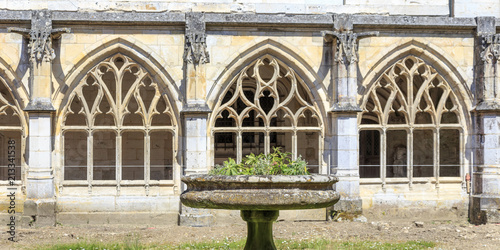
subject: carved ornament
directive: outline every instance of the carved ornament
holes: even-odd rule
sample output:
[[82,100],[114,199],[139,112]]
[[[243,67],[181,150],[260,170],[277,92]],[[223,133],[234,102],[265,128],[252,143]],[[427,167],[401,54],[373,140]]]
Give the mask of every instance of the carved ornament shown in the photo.
[[188,63],[200,64],[209,63],[210,59],[209,54],[207,50],[206,39],[206,34],[198,34],[192,33],[190,34],[186,34],[185,41],[185,48],[183,57],[185,62]]
[[494,60],[498,60],[500,57],[500,34],[492,34],[490,35],[483,35],[481,41],[482,45],[481,43],[482,49],[480,54],[482,61],[484,61],[490,63]]
[[358,62],[358,46],[357,41],[362,38],[372,36],[378,36],[379,32],[372,32],[354,33],[351,31],[338,32],[334,31],[323,31],[322,34],[327,42],[334,40],[336,40],[336,52],[334,60],[338,63],[345,64],[352,64]]
[[70,33],[70,28],[64,28],[52,29],[52,25],[51,16],[50,12],[46,11],[35,11],[32,15],[31,29],[12,27],[7,29],[10,32],[19,33],[29,40],[28,48],[28,52],[30,55],[30,60],[33,62],[46,61],[50,61],[55,59],[55,55],[54,51],[52,47],[52,39],[58,39],[62,33]]

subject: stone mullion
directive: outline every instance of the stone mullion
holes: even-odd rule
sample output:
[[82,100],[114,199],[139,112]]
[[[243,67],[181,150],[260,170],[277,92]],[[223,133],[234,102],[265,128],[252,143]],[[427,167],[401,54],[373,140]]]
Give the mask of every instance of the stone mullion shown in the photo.
[[297,144],[297,130],[295,129],[293,130],[292,139],[292,154],[293,160],[297,159],[298,155]]
[[438,191],[439,189],[440,184],[439,186],[440,174],[439,176],[440,170],[440,131],[441,133],[439,125],[436,129],[435,136],[435,145],[434,143],[435,149],[435,162],[436,166],[435,173],[436,182],[435,186]]
[[117,188],[116,186],[117,191],[117,195],[120,195],[121,191],[122,169],[122,131],[118,130],[116,135],[115,150],[116,154],[115,158],[116,164],[115,163],[116,173],[116,177]]
[[149,195],[150,177],[150,154],[151,150],[150,143],[150,131],[148,130],[145,131],[144,148],[144,161],[145,159],[144,167],[145,187],[146,195]]
[[270,147],[270,131],[266,128],[265,134],[264,137],[265,138],[264,141],[264,152],[265,154],[269,154],[271,150]]
[[176,132],[176,131],[172,130],[167,132],[171,132],[172,136],[172,149],[173,149],[171,153],[172,157],[172,166],[173,176],[172,176],[174,184],[174,194],[176,195],[180,195],[180,192],[181,188],[179,188],[181,184],[180,177],[181,179],[182,172],[179,166],[178,158],[176,157],[178,150],[178,146],[181,147],[179,141],[179,137]]
[[438,169],[439,164],[438,159],[438,149],[439,145],[437,139],[439,137],[438,130],[439,132],[438,127],[436,127],[432,129],[433,135],[433,177],[437,180],[439,174]]
[[465,142],[464,136],[464,132],[463,130],[459,130],[459,162],[460,174],[462,182],[462,187],[465,188],[466,188],[465,177],[466,174],[464,170],[464,161],[465,147],[464,140]]
[[386,153],[386,143],[387,145],[386,138],[386,133],[387,129],[384,127],[381,134],[381,170],[382,188],[386,189],[385,188],[386,182]]
[[87,153],[88,151],[87,160],[87,167],[88,165],[87,171],[88,191],[89,195],[90,194],[92,193],[93,177],[93,136],[94,130],[90,129],[89,129],[87,133],[88,133],[87,142]]
[[407,167],[408,171],[407,175],[409,178],[409,185],[410,189],[412,189],[413,183],[413,161],[414,157],[413,155],[414,149],[413,151],[414,133],[414,128],[412,127],[410,127],[408,131],[407,140],[408,147],[407,148],[408,153],[407,154],[408,161]]
[[331,170],[327,167],[324,166],[323,153],[325,150],[324,144],[325,138],[323,131],[320,131],[318,135],[318,153],[317,151],[318,157],[318,168],[319,168],[318,172],[321,174],[330,174]]
[[237,151],[237,157],[236,162],[239,163],[242,161],[242,132],[243,131],[239,130],[237,132],[237,147],[236,145]]

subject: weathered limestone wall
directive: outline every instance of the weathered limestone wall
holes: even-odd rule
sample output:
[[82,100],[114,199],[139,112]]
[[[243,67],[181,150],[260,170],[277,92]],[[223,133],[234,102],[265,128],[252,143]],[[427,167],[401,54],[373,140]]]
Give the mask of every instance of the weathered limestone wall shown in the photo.
[[487,16],[491,16],[500,17],[500,2],[492,0],[476,0],[472,1],[466,0],[455,0],[453,8],[453,16],[460,17],[466,17]]
[[[54,188],[47,191],[55,193],[59,219],[79,223],[122,222],[127,220],[176,222],[179,211],[178,195],[181,191],[180,175],[207,171],[213,161],[213,149],[210,132],[212,124],[210,110],[186,109],[189,103],[214,109],[222,92],[240,70],[261,55],[271,54],[295,70],[309,89],[325,123],[324,153],[321,160],[322,172],[329,172],[345,159],[351,167],[345,171],[345,189],[361,197],[364,209],[390,207],[415,208],[430,207],[445,208],[456,207],[461,209],[467,206],[469,197],[465,189],[465,174],[470,172],[469,166],[474,163],[472,153],[475,149],[470,112],[476,104],[472,90],[476,88],[474,78],[475,52],[474,19],[432,19],[413,17],[387,17],[386,14],[396,15],[403,14],[448,16],[448,1],[427,1],[392,1],[390,6],[386,1],[342,1],[337,2],[310,1],[288,5],[278,1],[267,2],[223,1],[212,3],[202,1],[195,3],[157,1],[146,4],[139,1],[58,2],[8,1],[0,3],[0,9],[30,9],[43,8],[73,10],[92,10],[89,19],[102,18],[100,10],[116,11],[115,18],[124,17],[120,11],[184,11],[282,13],[323,13],[334,12],[383,14],[379,16],[355,16],[354,32],[379,31],[379,36],[360,39],[356,76],[358,91],[354,98],[360,104],[370,84],[392,63],[409,54],[420,57],[443,75],[464,104],[462,110],[467,118],[464,128],[465,146],[462,175],[438,186],[431,182],[414,184],[392,183],[386,186],[359,179],[356,169],[356,130],[337,130],[331,111],[336,99],[336,79],[332,72],[332,44],[325,41],[320,31],[332,30],[331,15],[284,17],[289,19],[274,19],[282,15],[259,16],[251,15],[222,16],[214,15],[207,17],[206,46],[211,61],[192,67],[183,58],[185,51],[185,33],[184,12],[181,19],[167,24],[145,22],[134,24],[132,19],[121,25],[105,19],[103,23],[71,23],[72,14],[82,14],[78,18],[84,19],[88,13],[75,12],[58,14],[59,21],[54,23],[54,27],[70,27],[72,32],[62,34],[61,38],[53,43],[56,57],[52,62],[52,83],[44,82],[42,88],[51,91],[52,104],[55,110],[50,127],[45,124],[43,138],[52,142],[39,144],[53,144],[52,161]],[[178,165],[174,180],[163,186],[149,187],[149,194],[140,186],[122,187],[120,191],[113,185],[94,186],[91,195],[87,185],[66,186],[62,184],[63,151],[61,125],[67,96],[90,68],[115,53],[122,53],[141,63],[167,87],[180,128],[177,158]],[[29,78],[27,44],[19,34],[7,33],[7,26],[30,27],[25,20],[15,24],[1,24],[0,29],[0,59],[13,77],[2,76],[18,94],[21,110],[29,104]],[[347,153],[335,158],[333,151],[338,150],[339,138],[349,138],[344,148]],[[0,212],[5,212],[6,192],[3,185],[0,190]],[[356,113],[349,115],[349,128],[356,126]],[[203,91],[187,93],[190,84]],[[492,8],[479,13],[494,15],[494,3]],[[25,158],[34,162],[36,154],[26,154]],[[35,132],[34,122],[25,130]],[[317,12],[310,12],[315,4],[319,6]],[[197,81],[192,74],[203,74]],[[496,136],[495,131],[489,131],[492,136]],[[344,137],[334,137],[343,132]],[[498,183],[494,177],[491,183]],[[289,21],[287,25],[278,24]],[[377,27],[375,21],[382,23]]]
[[[393,0],[389,1],[377,0],[316,0],[312,1],[302,0],[295,1],[277,0],[263,1],[265,0],[241,0],[233,1],[229,0],[207,1],[203,0],[191,1],[177,0],[173,1],[159,0],[146,2],[137,0],[110,0],[86,1],[82,0],[74,1],[55,0],[43,1],[35,1],[21,0],[19,1],[3,1],[0,5],[0,9],[17,10],[44,9],[72,11],[138,11],[143,12],[176,11],[185,12],[189,11],[198,12],[239,13],[282,13],[305,14],[332,13],[388,14],[395,15],[418,15],[445,16],[449,15],[450,9],[449,0],[421,0],[417,1],[401,0]],[[489,2],[493,3],[493,0],[485,1],[484,6]]]
[[76,1],[55,0],[43,1],[31,1],[27,0],[9,1],[0,1],[0,9],[11,10],[23,10],[44,9],[66,11],[108,11],[119,12],[123,11],[154,12],[170,11],[175,12],[186,12],[190,11],[197,12],[230,13],[277,13],[300,14],[342,13],[357,14],[378,14],[401,15],[444,16],[469,17],[482,16],[491,16],[500,17],[500,2],[493,0],[480,0],[476,1],[462,0],[456,0],[451,2],[447,0],[420,0],[416,1],[398,0],[385,1],[381,0],[318,0],[310,1],[304,0],[289,2],[291,1],[274,0],[268,1],[260,0],[240,0],[236,1],[222,0],[216,1],[212,0],[188,1],[179,0],[173,1],[159,0],[146,2],[137,0],[109,0],[87,1],[80,0]]

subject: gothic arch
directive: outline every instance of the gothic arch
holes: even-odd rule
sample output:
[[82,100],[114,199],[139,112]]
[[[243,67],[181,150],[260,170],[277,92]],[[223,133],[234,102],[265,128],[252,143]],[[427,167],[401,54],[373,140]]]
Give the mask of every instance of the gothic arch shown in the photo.
[[413,39],[405,43],[389,47],[380,53],[380,59],[370,69],[365,76],[358,94],[361,95],[361,104],[366,103],[369,93],[379,77],[383,74],[386,69],[398,61],[408,56],[413,56],[421,59],[426,63],[434,68],[446,81],[457,96],[458,100],[462,103],[461,108],[461,112],[464,116],[465,121],[464,124],[471,124],[471,118],[469,114],[473,104],[473,95],[466,83],[465,73],[460,70],[457,66],[458,64],[449,57],[445,56],[445,52],[437,46],[431,43],[425,44]]
[[315,72],[315,71],[304,57],[296,53],[296,51],[301,51],[285,41],[278,41],[268,38],[256,43],[249,45],[233,55],[227,60],[225,69],[219,74],[212,87],[207,94],[207,103],[209,107],[213,109],[217,102],[219,97],[233,81],[238,73],[245,67],[260,57],[266,55],[271,55],[283,62],[290,67],[294,69],[311,91],[314,100],[318,105],[323,117],[326,117],[327,110],[329,97],[328,92],[323,83],[324,77]]
[[76,87],[75,83],[79,82],[87,72],[99,62],[115,54],[122,54],[130,57],[148,70],[157,81],[163,83],[163,85],[176,113],[182,109],[182,105],[183,95],[175,83],[175,79],[181,79],[176,75],[170,75],[174,72],[163,59],[146,45],[134,38],[130,37],[124,37],[112,39],[104,39],[96,43],[83,51],[79,56],[73,60],[76,63],[64,69],[65,75],[64,82],[68,84],[59,87],[54,95],[54,104],[56,108],[59,107],[59,112],[67,103],[67,96]]
[[392,50],[392,54],[379,62],[372,68],[365,79],[361,105],[362,111],[358,118],[360,133],[359,161],[361,178],[374,178],[384,185],[388,183],[425,182],[432,178],[438,185],[440,178],[451,178],[450,181],[457,183],[463,182],[468,169],[466,159],[469,154],[467,144],[472,140],[469,136],[471,120],[469,112],[471,105],[471,94],[460,74],[454,75],[458,71],[451,67],[449,60],[446,60],[429,45],[425,46],[413,40]]
[[[0,185],[8,185],[12,172],[6,167],[10,164],[14,164],[15,168],[15,185],[23,185],[25,177],[26,165],[24,159],[27,134],[28,136],[27,116],[23,110],[29,99],[27,94],[20,80],[17,79],[15,74],[11,67],[7,64],[4,58],[0,58],[0,151]],[[15,155],[9,154],[12,145],[15,149]],[[13,140],[13,144],[10,144],[11,140]]]
[[[59,101],[56,128],[56,152],[61,160],[55,163],[59,170],[56,179],[59,185],[88,185],[90,191],[92,186],[112,182],[120,190],[121,185],[133,183],[143,185],[147,196],[150,186],[167,185],[178,187],[180,180],[180,155],[177,150],[181,131],[179,127],[180,93],[169,76],[150,55],[125,42],[116,38],[101,50],[93,52],[72,68],[65,81],[71,84],[66,90],[58,92]],[[138,155],[138,160],[128,159],[131,149],[134,155]],[[108,156],[99,156],[103,151]]]
[[270,47],[249,57],[241,67],[236,67],[228,82],[224,83],[223,91],[218,91],[218,98],[213,100],[211,104],[213,108],[209,124],[215,163],[219,164],[228,157],[234,158],[239,162],[245,154],[254,153],[268,153],[272,151],[272,147],[281,147],[283,151],[291,152],[294,157],[301,157],[305,158],[313,172],[324,172],[323,153],[325,131],[326,131],[323,103],[314,98],[310,86],[296,70],[297,67],[291,66],[279,56],[269,52]]
[[27,106],[29,102],[29,94],[27,89],[26,89],[18,75],[11,65],[16,65],[10,58],[0,51],[0,75],[4,80],[6,85],[14,97],[21,109]]

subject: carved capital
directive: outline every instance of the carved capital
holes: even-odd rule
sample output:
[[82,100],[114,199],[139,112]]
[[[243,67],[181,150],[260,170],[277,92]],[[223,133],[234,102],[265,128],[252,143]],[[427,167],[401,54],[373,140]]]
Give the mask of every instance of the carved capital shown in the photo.
[[500,57],[500,34],[491,34],[489,35],[482,35],[481,38],[481,49],[480,56],[483,62],[491,63],[494,61],[498,60]]
[[354,33],[351,31],[338,32],[334,31],[323,31],[322,34],[324,37],[325,41],[330,42],[334,40],[336,41],[336,51],[334,61],[338,63],[345,64],[353,64],[358,62],[358,45],[357,41],[365,37],[374,36],[378,36],[379,32],[372,32]]
[[209,54],[207,50],[206,39],[206,34],[202,34],[190,33],[191,34],[186,34],[185,39],[185,46],[183,58],[186,63],[202,64],[210,62]]
[[55,58],[55,54],[52,45],[52,39],[56,39],[60,37],[61,33],[66,33],[71,32],[69,28],[52,29],[51,11],[43,10],[41,11],[34,11],[32,14],[31,29],[20,28],[14,27],[8,28],[9,32],[19,33],[29,40],[28,48],[28,52],[30,55],[30,59],[32,62],[49,61],[53,60]]

